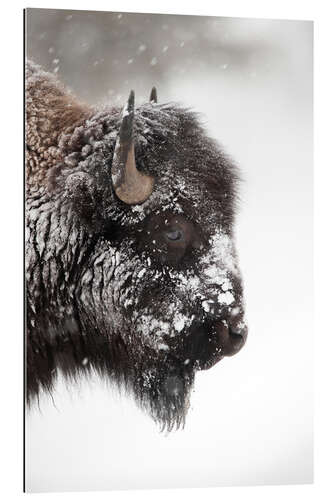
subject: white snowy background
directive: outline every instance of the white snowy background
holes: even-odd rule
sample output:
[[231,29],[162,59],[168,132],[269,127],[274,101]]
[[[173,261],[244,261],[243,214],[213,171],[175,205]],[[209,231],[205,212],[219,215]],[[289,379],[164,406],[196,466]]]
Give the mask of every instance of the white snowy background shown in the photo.
[[133,402],[96,379],[68,389],[60,380],[53,398],[43,397],[39,407],[28,412],[26,422],[26,479],[28,492],[51,491],[307,483],[312,481],[312,351],[313,303],[312,248],[312,26],[311,22],[128,14],[29,9],[27,19],[27,52],[34,60],[55,73],[83,100],[92,103],[114,102],[122,104],[131,88],[135,89],[139,103],[147,99],[152,85],[156,85],[160,102],[175,100],[201,111],[209,133],[220,141],[243,171],[242,200],[237,226],[238,247],[244,280],[250,332],[246,347],[235,357],[223,361],[210,370],[198,374],[185,430],[161,435],[152,421],[138,410]]

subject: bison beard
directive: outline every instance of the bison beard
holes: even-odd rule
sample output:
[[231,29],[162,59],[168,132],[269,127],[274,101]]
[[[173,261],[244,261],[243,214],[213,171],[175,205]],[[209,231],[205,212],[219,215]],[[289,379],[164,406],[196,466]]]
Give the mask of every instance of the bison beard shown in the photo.
[[194,113],[175,104],[157,105],[156,89],[152,93],[150,101],[134,110],[134,92],[123,112],[115,107],[96,110],[80,104],[51,76],[32,63],[28,63],[26,75],[26,157],[27,169],[26,214],[27,378],[27,396],[30,403],[44,390],[51,391],[59,371],[72,380],[95,372],[125,388],[162,428],[170,430],[184,425],[196,371],[209,368],[225,356],[236,354],[244,344],[247,334],[244,312],[242,283],[234,244],[233,227],[238,178],[236,168],[214,141],[208,138]]

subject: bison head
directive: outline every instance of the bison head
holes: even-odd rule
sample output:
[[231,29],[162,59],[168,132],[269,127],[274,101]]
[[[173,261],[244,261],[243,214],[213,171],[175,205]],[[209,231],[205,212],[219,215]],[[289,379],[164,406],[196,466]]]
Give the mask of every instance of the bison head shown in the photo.
[[[175,104],[158,105],[153,91],[150,102],[135,109],[133,91],[123,112],[116,108],[106,109],[93,115],[74,130],[62,135],[59,145],[61,162],[49,172],[46,203],[52,203],[52,214],[46,229],[43,260],[49,267],[42,302],[34,300],[34,346],[42,344],[48,348],[50,368],[59,368],[69,375],[85,370],[93,369],[131,390],[139,403],[158,422],[168,429],[182,425],[189,405],[189,398],[196,371],[209,368],[225,356],[232,356],[243,347],[247,334],[244,312],[242,285],[234,242],[233,228],[238,179],[237,169],[216,143],[206,135],[194,113]],[[46,375],[45,365],[34,370]],[[28,291],[34,294],[33,283]]]

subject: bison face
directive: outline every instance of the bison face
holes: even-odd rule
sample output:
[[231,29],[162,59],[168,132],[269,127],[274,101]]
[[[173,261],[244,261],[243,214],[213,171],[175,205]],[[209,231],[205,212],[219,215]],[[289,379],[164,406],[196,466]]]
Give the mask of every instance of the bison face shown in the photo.
[[178,364],[201,369],[209,368],[225,355],[233,355],[243,346],[246,336],[241,285],[232,238],[223,231],[223,226],[207,228],[200,222],[190,219],[190,214],[177,214],[169,210],[156,214],[150,215],[129,232],[130,236],[121,240],[118,257],[123,264],[122,270],[117,266],[117,285],[119,289],[119,322],[126,322],[123,328],[133,330],[139,341],[164,359],[170,355]]
[[[244,312],[242,285],[233,238],[233,226],[237,181],[236,168],[215,143],[206,136],[193,113],[173,105],[161,106],[149,104],[137,109],[134,132],[124,134],[125,146],[113,132],[123,126],[124,120],[119,124],[119,115],[105,112],[93,118],[84,130],[78,130],[71,147],[64,141],[64,149],[69,167],[62,170],[58,180],[64,186],[64,199],[69,200],[76,215],[75,221],[86,234],[86,257],[80,267],[73,294],[80,327],[80,342],[85,345],[89,365],[130,387],[140,404],[148,410],[155,420],[170,428],[184,423],[195,371],[209,368],[222,358],[237,353],[244,344],[247,334]],[[131,173],[120,170],[135,150],[136,179],[131,188],[119,186],[119,179],[126,179]],[[142,193],[136,184],[141,182],[140,175],[148,180],[142,199],[131,204],[129,191],[133,189],[137,201]]]

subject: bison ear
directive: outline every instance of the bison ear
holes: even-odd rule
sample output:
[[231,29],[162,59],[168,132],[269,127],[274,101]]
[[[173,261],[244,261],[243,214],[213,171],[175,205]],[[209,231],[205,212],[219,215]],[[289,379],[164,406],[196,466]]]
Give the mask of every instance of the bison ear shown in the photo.
[[149,101],[150,103],[157,104],[157,91],[155,86],[154,86],[151,91]]
[[94,225],[94,229],[97,230],[102,221],[98,209],[100,202],[96,188],[95,179],[88,173],[82,171],[69,174],[66,178],[64,188],[65,196],[72,204],[75,211],[86,224]]

